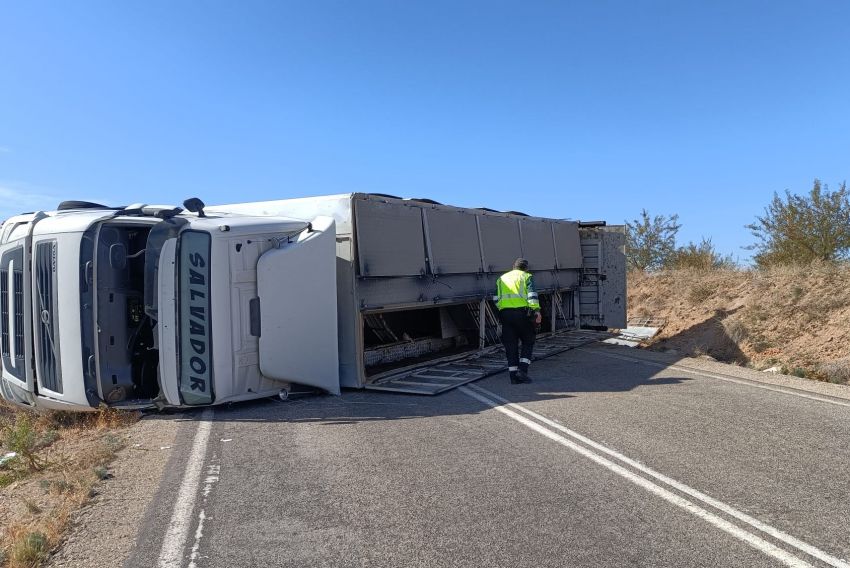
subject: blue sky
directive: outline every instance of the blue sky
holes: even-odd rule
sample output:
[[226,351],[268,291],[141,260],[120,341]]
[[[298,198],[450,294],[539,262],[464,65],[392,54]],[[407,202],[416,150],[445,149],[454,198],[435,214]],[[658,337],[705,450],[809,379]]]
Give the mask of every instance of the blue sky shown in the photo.
[[680,214],[680,244],[710,236],[721,251],[747,258],[741,247],[753,241],[744,226],[760,213],[775,191],[807,192],[816,176],[834,187],[847,178],[850,143],[850,3],[841,1],[773,1],[399,2],[105,1],[57,2],[0,0],[0,216],[54,206],[61,199],[92,199],[114,204],[134,202],[177,203],[195,194],[211,204],[364,190],[431,199],[458,205],[520,210],[531,214],[620,223],[647,208],[652,214]]

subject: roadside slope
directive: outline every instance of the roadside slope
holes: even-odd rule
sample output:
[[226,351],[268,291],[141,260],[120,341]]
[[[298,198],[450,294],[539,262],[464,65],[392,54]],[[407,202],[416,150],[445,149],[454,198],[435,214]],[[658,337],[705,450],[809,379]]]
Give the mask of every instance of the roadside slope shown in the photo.
[[839,383],[847,383],[850,378],[850,288],[845,285],[850,272],[846,265],[816,264],[804,267],[785,267],[762,271],[724,270],[707,271],[673,270],[650,274],[635,272],[629,274],[629,317],[651,316],[668,320],[661,332],[648,346],[655,350],[673,350],[688,356],[708,355],[718,360],[763,369],[776,366],[782,372]]

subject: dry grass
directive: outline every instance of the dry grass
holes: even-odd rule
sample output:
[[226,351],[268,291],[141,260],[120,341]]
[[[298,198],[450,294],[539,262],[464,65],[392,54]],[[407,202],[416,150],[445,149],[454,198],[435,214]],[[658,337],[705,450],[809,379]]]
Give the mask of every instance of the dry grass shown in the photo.
[[697,282],[691,286],[687,296],[689,302],[693,305],[698,305],[702,304],[714,294],[715,290],[711,283]]
[[727,336],[735,343],[739,345],[748,338],[748,329],[741,319],[733,316],[725,318],[721,322]]
[[[694,354],[697,350],[713,354],[718,352],[758,368],[780,364],[791,374],[836,382],[850,382],[850,339],[850,288],[844,284],[850,276],[850,266],[843,264],[816,263],[808,266],[778,267],[763,271],[726,269],[713,271],[675,270],[653,274],[633,273],[629,275],[629,312],[631,316],[650,315],[667,319],[668,323],[650,347],[664,349],[675,349],[685,354]],[[708,325],[717,320],[721,325]]]
[[138,420],[138,414],[105,409],[96,413],[78,414],[54,412],[38,413],[17,409],[0,402],[0,455],[13,450],[20,456],[0,467],[0,566],[12,568],[32,568],[40,565],[62,540],[72,514],[91,498],[95,484],[108,478],[108,465],[123,444],[122,430]]
[[13,544],[8,552],[8,564],[11,566],[20,566],[25,567],[37,566],[48,557],[49,551],[49,543],[47,535],[39,531],[27,531],[18,529]]
[[850,358],[844,358],[824,363],[819,366],[819,370],[829,382],[840,384],[850,384]]

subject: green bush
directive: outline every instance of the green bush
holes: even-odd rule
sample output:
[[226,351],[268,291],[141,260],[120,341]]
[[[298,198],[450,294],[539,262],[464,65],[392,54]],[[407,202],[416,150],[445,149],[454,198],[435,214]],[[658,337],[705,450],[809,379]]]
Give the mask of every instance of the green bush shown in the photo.
[[850,195],[844,182],[837,191],[830,191],[827,185],[815,179],[811,191],[806,195],[798,195],[786,190],[784,198],[775,193],[763,216],[758,216],[755,222],[746,226],[758,241],[749,248],[756,251],[754,260],[760,268],[778,265],[808,264],[817,260],[830,262],[847,258],[850,253]]
[[685,246],[677,249],[670,255],[665,264],[665,268],[680,269],[702,270],[703,271],[735,268],[736,264],[730,255],[724,256],[716,251],[710,238],[708,239],[704,238],[698,243],[692,242]]
[[7,451],[16,452],[24,461],[32,472],[42,469],[44,462],[37,454],[38,449],[43,448],[43,443],[36,429],[32,416],[27,412],[17,412],[14,419],[2,427],[2,437],[0,441]]
[[626,223],[626,259],[628,268],[644,271],[658,270],[664,267],[675,250],[675,236],[681,226],[678,222],[678,215],[666,216],[660,215],[652,217],[645,209],[641,211],[641,218]]

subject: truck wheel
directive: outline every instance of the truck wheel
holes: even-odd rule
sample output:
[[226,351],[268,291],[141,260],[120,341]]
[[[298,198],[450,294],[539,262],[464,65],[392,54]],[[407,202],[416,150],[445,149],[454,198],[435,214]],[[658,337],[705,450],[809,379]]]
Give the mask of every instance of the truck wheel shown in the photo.
[[108,206],[96,203],[76,200],[68,200],[60,203],[57,208],[58,211],[77,209],[109,209]]

